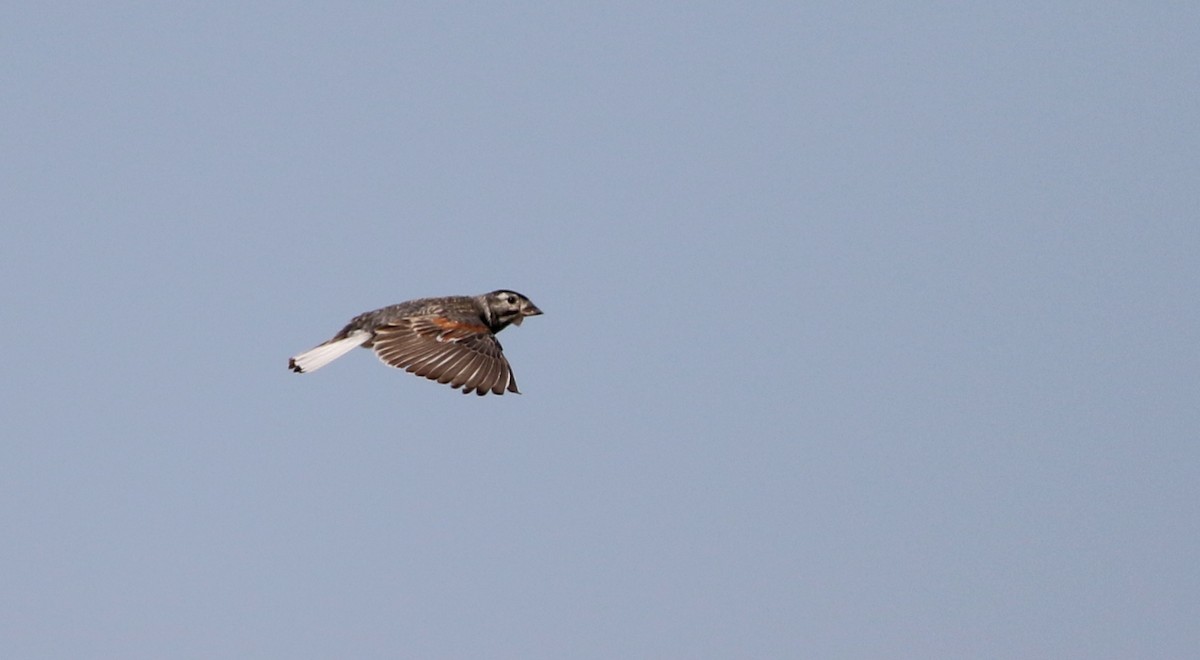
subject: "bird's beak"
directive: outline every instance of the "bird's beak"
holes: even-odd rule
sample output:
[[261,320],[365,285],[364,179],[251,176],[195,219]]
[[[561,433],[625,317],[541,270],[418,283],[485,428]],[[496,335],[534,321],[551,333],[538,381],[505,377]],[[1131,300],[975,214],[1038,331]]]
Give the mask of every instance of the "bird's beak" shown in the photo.
[[512,322],[515,326],[520,326],[524,318],[528,316],[533,316],[542,314],[542,311],[530,302],[523,304],[519,315],[514,318]]

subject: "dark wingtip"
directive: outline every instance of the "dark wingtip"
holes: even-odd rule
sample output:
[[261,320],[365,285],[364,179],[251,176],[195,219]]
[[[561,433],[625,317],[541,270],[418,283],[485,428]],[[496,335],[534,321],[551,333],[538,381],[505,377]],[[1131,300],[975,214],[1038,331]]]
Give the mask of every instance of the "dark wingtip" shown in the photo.
[[289,358],[288,366],[289,370],[290,370],[296,373],[303,373],[303,371],[295,362],[295,358]]

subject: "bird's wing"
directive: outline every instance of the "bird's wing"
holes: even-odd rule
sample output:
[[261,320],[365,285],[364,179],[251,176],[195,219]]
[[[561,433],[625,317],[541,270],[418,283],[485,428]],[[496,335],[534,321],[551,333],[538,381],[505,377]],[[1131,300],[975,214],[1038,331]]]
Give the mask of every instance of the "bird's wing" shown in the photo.
[[465,321],[438,314],[398,319],[376,328],[373,348],[380,359],[389,365],[455,388],[462,388],[463,394],[474,391],[480,396],[488,393],[502,394],[506,391],[519,393],[509,364],[503,355],[501,345],[488,327],[477,321]]

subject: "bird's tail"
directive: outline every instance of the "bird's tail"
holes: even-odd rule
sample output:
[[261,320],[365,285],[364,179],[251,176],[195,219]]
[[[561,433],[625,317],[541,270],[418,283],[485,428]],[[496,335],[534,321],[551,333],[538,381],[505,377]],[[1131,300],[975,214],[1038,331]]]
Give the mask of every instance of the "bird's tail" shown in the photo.
[[344,338],[331,340],[289,359],[289,369],[299,373],[305,373],[317,370],[364,343],[371,337],[371,333],[363,330],[356,330]]

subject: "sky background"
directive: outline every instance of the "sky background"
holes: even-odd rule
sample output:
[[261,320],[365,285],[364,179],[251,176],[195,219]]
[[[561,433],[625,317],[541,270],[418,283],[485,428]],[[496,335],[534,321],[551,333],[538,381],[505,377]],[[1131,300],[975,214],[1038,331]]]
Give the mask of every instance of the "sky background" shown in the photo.
[[[1200,8],[1188,2],[829,3],[10,3],[0,10],[0,328],[6,347],[0,384],[0,643],[7,658],[928,658],[932,657],[1181,658],[1200,646]],[[499,289],[523,291],[546,313],[500,335],[523,395],[471,397],[388,368],[361,350],[310,376],[288,372],[287,358],[332,336],[353,314],[413,298]]]

